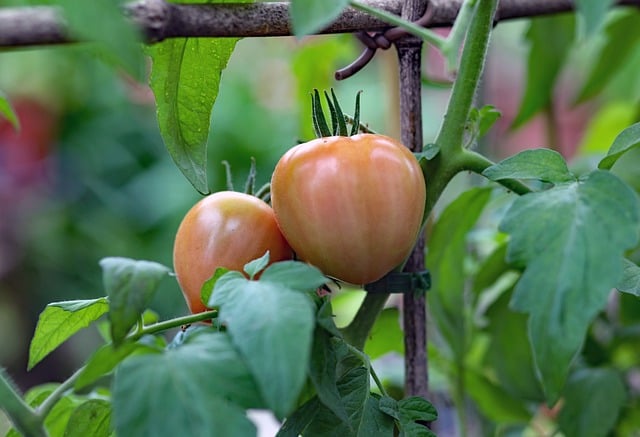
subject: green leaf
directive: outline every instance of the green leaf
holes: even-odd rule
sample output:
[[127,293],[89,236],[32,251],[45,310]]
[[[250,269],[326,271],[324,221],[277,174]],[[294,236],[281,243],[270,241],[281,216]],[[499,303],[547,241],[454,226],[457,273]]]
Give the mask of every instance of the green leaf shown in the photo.
[[193,336],[183,345],[160,354],[136,355],[125,360],[116,371],[113,389],[113,412],[116,435],[210,435],[215,430],[216,435],[243,436],[254,436],[256,432],[254,425],[245,417],[244,408],[262,408],[263,404],[254,381],[245,363],[239,356],[227,335],[223,333],[209,332]]
[[630,150],[637,147],[640,143],[640,123],[636,123],[623,130],[615,139],[608,152],[606,157],[602,159],[598,166],[601,169],[611,169],[620,157]]
[[605,20],[606,14],[614,3],[614,0],[600,0],[596,1],[590,0],[576,0],[576,11],[578,15],[580,24],[580,33],[585,36],[588,37],[592,36],[598,32],[602,26]]
[[477,140],[483,137],[501,116],[501,112],[496,109],[493,105],[486,105],[479,109],[475,107],[471,109],[467,123],[467,130],[469,130],[470,138],[467,140],[469,145],[475,144]]
[[614,175],[604,171],[595,171],[576,182],[560,185],[546,191],[527,194],[517,199],[506,214],[500,228],[511,235],[508,252],[508,260],[527,267],[517,285],[511,304],[514,309],[529,313],[529,331],[536,363],[547,399],[551,403],[556,401],[565,382],[570,364],[583,343],[585,334],[592,319],[606,304],[608,293],[622,275],[622,256],[625,250],[634,246],[638,239],[637,222],[640,217],[638,200],[634,192]]
[[318,397],[324,406],[328,407],[342,422],[348,422],[348,417],[345,408],[340,396],[337,385],[336,369],[337,363],[336,351],[330,333],[318,326],[315,330],[309,369],[309,376],[316,391]]
[[[280,263],[276,263],[266,270],[259,281],[246,280],[239,272],[230,272],[217,280],[209,305],[219,307],[219,321],[225,324],[234,344],[238,349],[250,368],[265,400],[270,408],[281,417],[291,412],[305,381],[311,350],[315,317],[314,305],[309,296],[301,292],[300,286],[311,287],[307,284],[299,284],[296,275],[286,275],[286,270],[278,272],[282,267],[276,267],[276,274],[269,271]],[[300,267],[293,264],[287,264],[294,267],[289,273],[297,272]],[[305,265],[310,272],[312,268],[302,263],[295,263]]]
[[530,49],[527,64],[527,84],[524,96],[518,114],[513,122],[512,128],[520,127],[536,114],[552,105],[555,83],[567,56],[575,35],[575,17],[569,14],[532,19],[526,37],[530,45]]
[[[171,38],[152,46],[149,50],[153,63],[150,85],[155,95],[158,121],[163,140],[171,156],[180,170],[194,187],[201,193],[205,194],[209,193],[206,171],[206,155],[212,109],[218,94],[222,71],[226,68],[238,38]],[[195,0],[191,3],[210,3],[205,0]]]
[[111,344],[104,345],[95,352],[88,360],[85,366],[81,371],[75,383],[74,388],[79,390],[93,383],[103,376],[109,373],[122,361],[135,352],[158,352],[158,350],[143,344],[137,343],[123,343],[120,347],[116,348]]
[[325,406],[319,406],[313,419],[305,429],[305,435],[313,436],[320,435],[371,437],[376,436],[390,436],[393,432],[394,423],[392,419],[380,411],[378,399],[372,396],[369,391],[369,371],[364,367],[356,367],[348,370],[340,378],[337,383],[338,389],[345,406],[349,419],[346,423],[341,421]]
[[244,265],[244,270],[247,274],[251,280],[266,267],[269,263],[269,251],[267,250],[263,256],[257,259],[255,259]]
[[316,320],[317,325],[321,327],[326,331],[336,337],[341,338],[343,333],[337,328],[334,317],[332,306],[332,301],[328,298],[326,298],[317,311]]
[[561,410],[558,419],[559,426],[564,435],[570,436],[599,437],[606,437],[613,431],[621,412],[627,401],[627,391],[622,377],[616,370],[609,368],[602,368],[592,369],[587,368],[576,371],[569,380],[564,395],[564,405]]
[[109,318],[111,325],[111,335],[115,345],[120,344],[147,308],[162,279],[170,272],[168,268],[158,263],[147,261],[139,261],[126,258],[113,257],[101,259],[100,264],[103,271],[103,281],[110,303]]
[[466,354],[467,348],[466,339],[467,325],[465,310],[465,274],[464,261],[467,248],[467,235],[478,219],[489,199],[492,191],[487,188],[475,188],[462,194],[443,211],[433,229],[426,260],[426,265],[432,276],[432,289],[428,292],[429,305],[436,321],[446,341],[456,357],[461,358]]
[[422,151],[418,153],[414,153],[414,154],[419,162],[423,159],[427,161],[431,160],[437,156],[440,152],[440,149],[438,145],[434,143],[429,143],[424,146]]
[[489,167],[483,171],[483,175],[489,179],[495,181],[506,179],[535,179],[556,184],[571,181],[576,179],[574,175],[570,172],[564,159],[558,152],[548,149],[541,148],[522,151],[517,154]]
[[111,425],[111,406],[108,401],[100,399],[91,399],[80,405],[74,410],[69,419],[64,433],[64,437],[84,437],[88,436],[95,437],[108,437],[112,434]]
[[[528,424],[532,415],[528,409],[526,402],[515,396],[510,395],[505,389],[474,369],[467,369],[464,376],[465,380],[466,390],[484,416],[495,423],[506,424]],[[503,357],[504,361],[513,361],[510,354],[508,360]]]
[[623,261],[623,273],[622,277],[616,286],[617,289],[622,292],[631,294],[640,297],[640,267],[634,263],[629,260],[625,258]]
[[317,268],[305,263],[293,261],[282,261],[273,264],[264,271],[260,279],[263,282],[268,282],[276,285],[284,283],[291,289],[306,292],[314,291],[315,290],[330,280]]
[[0,91],[0,116],[4,117],[11,123],[15,130],[20,130],[20,123],[10,102],[7,97],[4,93]]
[[144,75],[144,62],[140,32],[124,15],[122,9],[123,2],[111,0],[93,0],[89,3],[79,3],[74,0],[54,0],[62,8],[65,22],[69,27],[71,35],[79,39],[96,42],[99,48],[108,59],[113,60],[123,67],[134,77],[138,80],[142,80]]
[[348,0],[291,0],[290,13],[294,35],[300,37],[321,31],[325,27],[335,20],[347,6],[349,2]]
[[417,422],[430,422],[436,420],[438,416],[437,412],[431,403],[420,397],[414,396],[398,401],[398,409],[400,425],[406,436],[435,436],[425,425]]
[[[608,23],[605,29],[606,41],[600,52],[593,57],[597,62],[590,72],[583,86],[578,94],[577,102],[581,103],[600,93],[613,79],[630,59],[637,49],[640,36],[640,14],[632,11],[629,13],[620,15]],[[606,0],[607,4],[611,0]]]
[[398,401],[387,396],[380,398],[379,405],[380,410],[397,421],[402,436],[414,436],[435,437],[435,435],[426,425],[426,423],[436,420],[438,416],[437,412],[431,403],[420,397],[414,396]]
[[30,345],[28,367],[28,371],[32,368],[57,347],[81,329],[85,328],[98,319],[110,309],[106,298],[98,298],[100,299],[57,302],[49,304],[40,315],[33,338]]
[[401,327],[400,314],[397,308],[390,307],[384,309],[378,317],[373,327],[365,344],[364,352],[373,360],[389,352],[396,352],[402,355],[404,354],[404,336]]
[[[77,407],[83,403],[83,400],[73,395],[68,395],[62,397],[53,407],[45,419],[44,424],[49,435],[54,436],[60,436],[64,435],[67,425],[72,414]],[[25,395],[25,400],[31,407],[37,407],[43,403],[60,384],[46,384],[41,386],[37,386],[29,390]]]
[[306,402],[287,418],[276,435],[276,437],[299,437],[307,426],[314,418],[320,405],[320,400],[316,397],[314,397]]
[[212,293],[216,283],[218,279],[228,272],[230,270],[223,267],[217,267],[212,277],[207,280],[203,285],[201,289],[201,300],[203,304],[207,307]]
[[[486,312],[486,317],[489,322],[485,332],[489,334],[489,343],[484,358],[483,365],[488,368],[495,377],[500,386],[511,396],[515,398],[540,403],[544,400],[544,394],[537,376],[527,329],[527,315],[512,311],[509,307],[509,302],[512,298],[513,286],[510,291],[500,296]],[[510,359],[505,359],[506,355]]]

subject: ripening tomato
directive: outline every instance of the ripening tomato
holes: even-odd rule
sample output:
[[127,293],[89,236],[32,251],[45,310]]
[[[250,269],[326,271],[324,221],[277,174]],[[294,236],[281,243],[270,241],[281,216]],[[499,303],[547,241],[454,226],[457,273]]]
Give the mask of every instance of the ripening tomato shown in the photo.
[[278,228],[273,211],[269,205],[256,197],[238,192],[225,191],[215,193],[200,200],[185,216],[176,234],[173,256],[174,267],[177,278],[191,312],[195,313],[207,310],[200,298],[202,285],[210,278],[218,267],[241,271],[246,263],[264,255],[266,251],[270,250],[270,262],[280,261],[292,258],[292,250]]
[[425,202],[425,181],[417,160],[407,148],[393,139],[382,135],[362,134],[349,137],[338,136],[321,138],[293,147],[279,160],[272,177],[271,188],[272,204],[280,229],[298,257],[316,266],[328,275],[352,284],[366,284],[379,279],[398,265],[409,255],[420,229]]

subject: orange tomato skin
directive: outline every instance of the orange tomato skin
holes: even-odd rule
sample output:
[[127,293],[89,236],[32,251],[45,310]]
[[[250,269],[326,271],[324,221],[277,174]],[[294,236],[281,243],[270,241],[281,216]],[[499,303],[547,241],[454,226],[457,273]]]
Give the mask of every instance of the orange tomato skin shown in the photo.
[[207,309],[200,299],[202,285],[210,278],[218,267],[241,271],[246,263],[262,256],[269,250],[271,263],[292,258],[292,250],[278,228],[273,211],[269,205],[254,196],[230,191],[224,191],[212,194],[204,198],[194,205],[184,218],[179,227],[175,239],[173,257],[174,268],[178,281],[191,312],[198,313]]
[[382,135],[361,134],[350,137],[331,137],[321,138],[293,147],[279,161],[272,176],[271,187],[272,204],[280,229],[298,257],[314,265],[328,275],[352,284],[366,284],[379,279],[398,265],[408,256],[415,242],[421,226],[426,194],[424,177],[418,162],[410,151],[396,140]]

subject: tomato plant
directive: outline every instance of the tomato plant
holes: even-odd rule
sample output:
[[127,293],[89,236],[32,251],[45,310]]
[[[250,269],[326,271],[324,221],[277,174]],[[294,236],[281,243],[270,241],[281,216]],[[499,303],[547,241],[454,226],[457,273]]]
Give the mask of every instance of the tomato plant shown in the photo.
[[291,249],[278,228],[273,211],[270,206],[260,199],[249,194],[227,191],[212,194],[202,199],[191,208],[180,224],[175,239],[173,258],[175,273],[191,312],[196,313],[207,309],[200,299],[202,284],[211,277],[217,268],[221,267],[231,270],[241,270],[246,263],[261,256],[268,250],[272,262],[290,259],[292,255]]
[[349,137],[337,136],[316,139],[290,149],[279,161],[272,176],[272,201],[278,224],[283,233],[299,257],[321,269],[325,274],[353,284],[364,284],[377,280],[401,263],[408,255],[415,242],[422,221],[425,199],[425,183],[421,168],[412,153],[400,143],[389,137],[373,134],[360,134]]

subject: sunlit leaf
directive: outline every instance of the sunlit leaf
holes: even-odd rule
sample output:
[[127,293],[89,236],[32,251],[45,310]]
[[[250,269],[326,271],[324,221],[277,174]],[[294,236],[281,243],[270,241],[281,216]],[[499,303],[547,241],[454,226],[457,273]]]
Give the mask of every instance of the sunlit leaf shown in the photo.
[[8,120],[17,131],[20,127],[20,124],[15,112],[9,100],[5,94],[0,91],[0,115]]
[[606,157],[599,163],[598,167],[602,169],[611,169],[619,158],[628,151],[640,145],[640,123],[636,123],[623,130],[615,139],[608,152]]
[[[157,116],[161,134],[165,144],[175,163],[192,185],[203,194],[209,193],[206,171],[207,141],[209,136],[211,113],[218,94],[222,72],[225,68],[238,40],[237,38],[171,38],[152,46],[149,50],[153,63],[150,84],[155,96],[157,108]],[[214,3],[216,1],[194,0],[190,3]]]
[[81,329],[85,328],[98,319],[110,309],[106,298],[98,298],[100,299],[57,302],[49,304],[40,315],[33,338],[30,345],[28,369],[32,368],[57,347]]
[[631,189],[611,173],[597,170],[575,182],[562,184],[546,191],[527,194],[517,199],[506,214],[500,228],[511,235],[508,252],[508,261],[527,266],[516,287],[511,304],[514,309],[529,313],[529,331],[535,360],[548,401],[556,402],[564,384],[572,361],[582,345],[588,327],[597,313],[605,306],[610,289],[620,280],[623,270],[622,257],[625,250],[635,246],[638,239],[637,223],[640,217],[638,199]]

